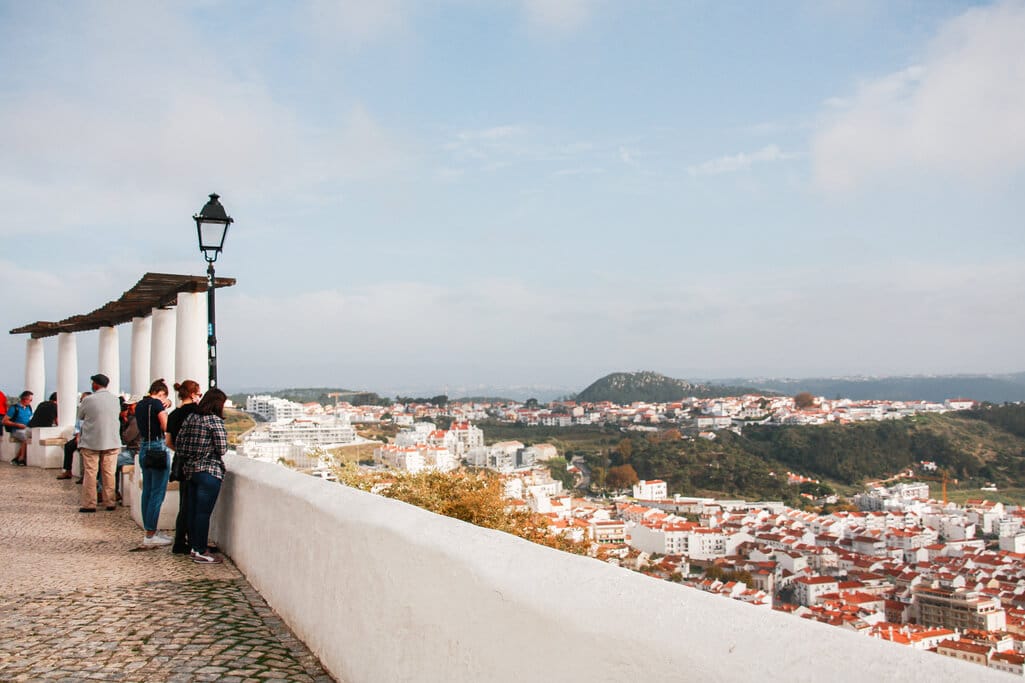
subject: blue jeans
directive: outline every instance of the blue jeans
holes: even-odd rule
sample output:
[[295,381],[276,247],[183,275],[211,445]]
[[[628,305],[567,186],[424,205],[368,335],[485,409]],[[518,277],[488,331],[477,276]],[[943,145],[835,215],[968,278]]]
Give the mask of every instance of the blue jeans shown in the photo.
[[[147,532],[156,531],[161,507],[165,496],[169,475],[169,455],[165,443],[162,439],[147,441],[143,441],[140,445],[138,457],[143,477],[143,483],[141,499],[141,508],[144,528]],[[163,453],[165,460],[165,465],[163,469],[148,468],[143,465],[146,453],[157,450]]]
[[[123,448],[117,458],[115,476],[115,485],[116,491],[119,496],[122,495],[121,477],[122,469],[125,465],[134,465],[134,453],[130,450],[126,448]],[[64,468],[70,470],[70,466]]]
[[189,518],[188,529],[188,539],[192,550],[206,554],[210,519],[223,481],[207,472],[196,472],[191,476],[188,487],[188,505],[187,514]]

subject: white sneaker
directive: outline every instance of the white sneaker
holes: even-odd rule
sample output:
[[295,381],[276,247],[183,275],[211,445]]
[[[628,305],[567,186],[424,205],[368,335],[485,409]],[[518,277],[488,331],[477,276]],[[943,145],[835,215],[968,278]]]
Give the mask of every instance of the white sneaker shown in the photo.
[[144,537],[143,544],[145,546],[163,546],[171,544],[173,541],[166,537],[156,533],[153,537]]
[[217,564],[222,563],[222,559],[219,557],[210,553],[204,554],[193,551],[191,553],[191,558],[194,563],[205,564]]

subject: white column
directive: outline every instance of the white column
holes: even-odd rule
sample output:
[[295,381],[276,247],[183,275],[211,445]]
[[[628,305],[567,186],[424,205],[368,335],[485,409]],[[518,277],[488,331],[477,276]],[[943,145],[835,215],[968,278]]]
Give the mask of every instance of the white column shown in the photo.
[[119,339],[117,327],[108,326],[99,328],[99,348],[98,371],[109,378],[108,390],[115,395],[120,395],[120,372]]
[[140,397],[146,395],[150,382],[152,331],[152,318],[148,316],[133,317],[132,324],[130,382],[130,394],[135,397]]
[[176,359],[174,381],[179,383],[187,379],[195,380],[204,392],[207,388],[208,378],[207,349],[207,305],[205,293],[192,293],[184,292],[178,294],[177,315]]
[[35,339],[30,337],[26,342],[25,383],[24,388],[34,393],[32,406],[34,410],[40,402],[46,400],[45,391],[45,379],[44,348],[42,339]]
[[58,409],[58,417],[62,433],[65,438],[70,438],[73,433],[78,404],[78,380],[77,343],[74,333],[58,333],[57,379]]
[[145,395],[152,381],[162,378],[170,385],[174,380],[175,367],[176,315],[174,309],[154,309],[152,317],[151,338],[151,351],[149,375],[141,395]]

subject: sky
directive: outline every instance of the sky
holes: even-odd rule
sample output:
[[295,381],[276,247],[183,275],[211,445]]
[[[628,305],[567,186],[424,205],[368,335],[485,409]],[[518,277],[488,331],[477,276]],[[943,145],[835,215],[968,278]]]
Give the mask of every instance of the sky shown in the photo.
[[[579,388],[610,372],[648,369],[683,378],[985,373],[1025,371],[1025,0],[984,3],[931,0],[793,0],[789,2],[617,2],[613,0],[350,0],[294,2],[0,2],[0,195],[5,227],[0,247],[0,319],[5,329],[94,310],[131,287],[146,272],[205,273],[191,217],[215,191],[234,221],[216,270],[239,284],[217,293],[219,384],[223,387],[335,386],[378,391],[526,385]],[[0,389],[17,392],[24,381],[24,336],[1,335]],[[96,362],[96,332],[78,339],[80,372],[86,379]],[[56,344],[46,345],[47,375],[55,377]],[[131,331],[121,326],[125,378]]]

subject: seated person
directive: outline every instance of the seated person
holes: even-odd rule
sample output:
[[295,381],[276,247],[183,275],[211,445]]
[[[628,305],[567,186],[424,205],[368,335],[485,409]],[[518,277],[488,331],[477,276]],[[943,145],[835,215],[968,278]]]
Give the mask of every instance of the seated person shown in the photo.
[[43,427],[52,427],[58,425],[57,404],[57,393],[52,393],[47,401],[42,402],[36,407],[28,424],[28,428]]
[[3,417],[3,425],[11,435],[11,437],[20,443],[16,457],[11,460],[12,464],[26,466],[27,443],[29,434],[28,424],[32,417],[31,402],[34,394],[30,391],[26,390],[21,393],[18,403],[10,407]]

